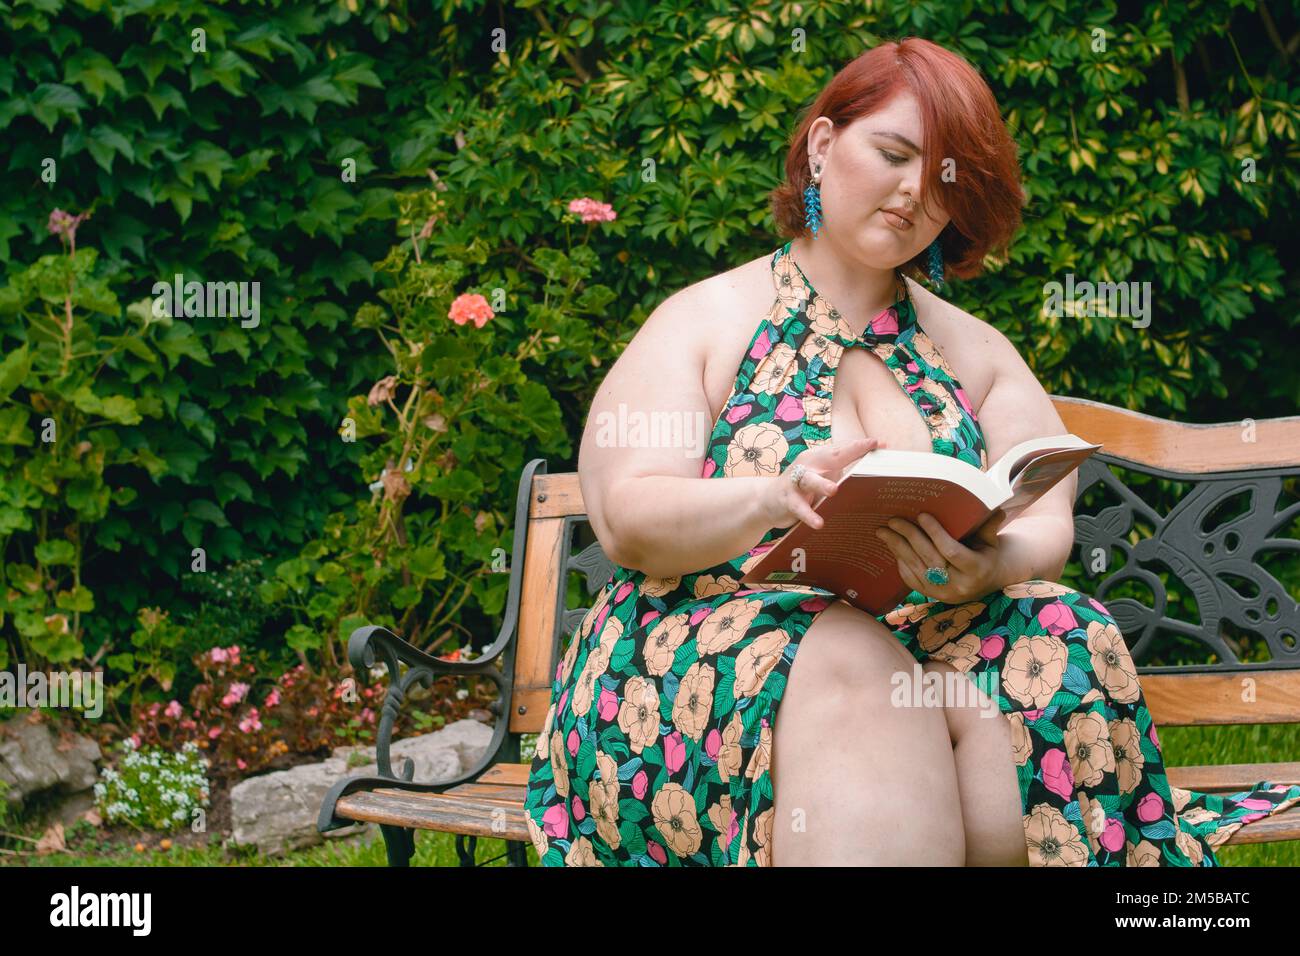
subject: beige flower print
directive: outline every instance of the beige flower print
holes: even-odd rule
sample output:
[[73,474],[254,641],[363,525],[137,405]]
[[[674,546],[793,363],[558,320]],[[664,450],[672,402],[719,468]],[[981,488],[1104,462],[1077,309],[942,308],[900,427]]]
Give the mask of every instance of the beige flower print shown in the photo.
[[639,587],[640,593],[653,597],[663,597],[678,587],[681,579],[679,575],[666,578],[645,577]]
[[656,676],[662,676],[670,669],[678,649],[689,638],[691,631],[689,622],[690,612],[682,612],[659,620],[647,636],[642,649],[647,672]]
[[719,653],[731,647],[745,636],[751,623],[764,606],[761,600],[734,599],[725,602],[717,607],[701,622],[697,634],[697,647],[700,655]]
[[1024,766],[1029,760],[1032,755],[1032,740],[1028,729],[1025,724],[1023,712],[1011,712],[1007,717],[1011,726],[1012,752],[1013,758],[1017,766]]
[[835,337],[851,337],[837,312],[831,309],[823,299],[817,297],[808,308],[806,315],[810,327],[800,347],[799,351],[808,362],[819,356],[825,365],[833,368],[837,366],[843,351],[843,346]]
[[1142,777],[1145,759],[1140,747],[1141,735],[1134,720],[1127,718],[1119,718],[1108,723],[1110,738],[1115,757],[1120,794],[1130,793],[1135,790]]
[[805,418],[811,425],[822,428],[831,428],[832,401],[830,397],[811,394],[806,394],[803,398],[803,406]]
[[761,359],[752,380],[751,388],[754,393],[775,394],[782,391],[798,371],[797,357],[793,348],[788,343],[778,342],[768,354]]
[[1064,585],[1053,582],[1049,582],[1038,579],[1009,585],[1003,587],[1003,593],[1007,596],[1015,599],[1019,599],[1028,597],[1037,598],[1062,595],[1070,592],[1072,589]]
[[618,768],[615,757],[597,749],[596,762],[599,778],[589,782],[589,810],[595,821],[599,837],[611,848],[618,848],[621,841],[621,835],[618,828],[619,816],[619,796],[620,782],[617,775]]
[[775,809],[774,805],[754,818],[752,832],[757,848],[753,855],[756,864],[761,867],[771,867],[771,851],[770,847]]
[[788,442],[780,427],[771,422],[758,422],[745,425],[733,435],[728,446],[723,472],[725,477],[766,477],[779,475],[789,447]]
[[913,335],[911,343],[912,348],[918,357],[927,365],[932,368],[941,370],[955,378],[947,363],[935,344],[925,332],[918,328]]
[[756,779],[763,773],[769,771],[771,763],[772,734],[770,725],[764,725],[760,727],[759,740],[745,770],[745,777],[752,780]]
[[656,827],[663,836],[669,848],[679,857],[690,857],[700,848],[703,832],[697,817],[694,797],[678,783],[666,782],[655,795],[651,809]]
[[733,686],[733,698],[737,700],[757,694],[761,689],[768,675],[777,664],[790,640],[790,636],[784,629],[776,628],[758,636],[737,655],[735,663],[735,678]]
[[1119,628],[1114,623],[1089,622],[1087,630],[1089,650],[1094,671],[1113,699],[1121,703],[1133,703],[1139,699],[1140,689],[1136,670]]
[[906,623],[916,622],[924,619],[932,607],[934,602],[925,602],[917,604],[906,604],[900,605],[886,614],[885,623],[898,628]]
[[638,675],[628,679],[624,687],[624,699],[619,709],[618,718],[619,727],[629,738],[630,750],[639,754],[647,747],[655,745],[659,736],[659,702],[658,693],[654,683]]
[[623,636],[625,627],[624,622],[611,614],[607,619],[600,634],[599,646],[605,653],[607,660],[612,654],[613,648]]
[[[1190,802],[1191,794],[1188,790],[1176,787],[1170,787],[1170,797],[1175,811],[1180,812]],[[1116,749],[1118,759],[1118,746]]]
[[774,281],[777,288],[777,300],[782,307],[779,315],[772,321],[777,325],[784,319],[787,309],[798,309],[808,300],[808,289],[791,255],[787,254],[780,257],[773,268]]
[[729,794],[723,794],[716,803],[711,806],[707,813],[708,819],[717,833],[715,840],[720,851],[725,855],[727,848],[727,837],[731,821],[732,811],[732,802]]
[[534,820],[531,813],[525,813],[525,823],[533,846],[538,855],[539,859],[544,857],[549,847],[549,840],[543,830]]
[[962,413],[958,402],[954,397],[944,398],[944,389],[927,378],[922,386],[933,396],[944,402],[943,407],[932,411],[927,417],[929,422],[941,435],[949,436],[960,426],[962,419]]
[[1047,804],[1038,804],[1023,819],[1030,866],[1087,866],[1088,850],[1078,830],[1055,808]]
[[1158,849],[1151,843],[1144,839],[1135,846],[1131,844],[1127,847],[1126,858],[1126,865],[1130,867],[1149,866],[1161,866],[1161,855]]
[[610,657],[609,649],[602,643],[590,652],[573,690],[570,706],[575,716],[580,717],[587,715],[593,702],[595,682],[607,669]]
[[558,729],[553,731],[550,740],[550,761],[557,794],[562,797],[567,797],[569,793],[569,779],[567,763],[568,755],[564,745],[564,737]]
[[604,866],[596,857],[591,842],[586,836],[579,836],[572,844],[565,856],[565,866],[580,867]]
[[558,698],[551,702],[544,720],[543,726],[537,737],[534,754],[535,758],[545,757],[549,743],[558,704]]
[[967,633],[957,640],[944,645],[930,655],[931,659],[949,663],[960,672],[965,673],[978,664],[981,639],[973,633]]
[[1029,709],[1045,709],[1060,686],[1068,661],[1067,646],[1058,638],[1051,634],[1032,637],[1022,635],[1006,656],[1002,682],[1007,694]]
[[739,589],[739,580],[726,574],[718,576],[710,575],[701,575],[696,578],[694,585],[694,596],[699,599],[733,592]]
[[740,741],[744,731],[740,713],[733,713],[731,721],[723,728],[722,739],[717,762],[717,767],[720,778],[723,782],[727,782],[739,773],[741,768],[742,752]]
[[566,650],[559,676],[561,686],[566,685],[572,673],[578,654],[580,644],[584,644],[586,639],[578,635],[570,639],[568,648]]
[[1076,785],[1094,787],[1101,782],[1105,773],[1116,771],[1115,757],[1107,723],[1099,712],[1073,713],[1068,722],[1064,735],[1065,748],[1070,761]]
[[716,673],[714,668],[705,662],[696,660],[681,679],[674,702],[672,717],[673,723],[682,733],[698,743],[706,728],[712,708]]
[[1093,804],[1085,793],[1080,792],[1077,799],[1080,809],[1081,817],[1088,843],[1094,855],[1098,854],[1101,848],[1099,841],[1100,832],[1099,827],[1104,828],[1104,811],[1099,804]]
[[925,619],[918,631],[918,640],[923,650],[931,652],[961,635],[975,618],[987,607],[984,603],[970,602],[930,616]]

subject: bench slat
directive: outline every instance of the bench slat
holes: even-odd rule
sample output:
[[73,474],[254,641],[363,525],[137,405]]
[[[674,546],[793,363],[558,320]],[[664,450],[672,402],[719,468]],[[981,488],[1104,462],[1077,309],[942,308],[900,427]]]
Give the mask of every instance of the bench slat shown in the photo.
[[[1300,669],[1288,670],[1265,670],[1224,674],[1138,674],[1142,691],[1157,727],[1288,723],[1300,720]],[[1253,696],[1254,700],[1243,700],[1243,696]]]
[[1290,786],[1300,784],[1300,763],[1290,762],[1286,763],[1258,764],[1208,765],[1168,768],[1168,779],[1171,786],[1189,790],[1211,793],[1245,791],[1261,781]]
[[336,805],[336,815],[345,819],[509,840],[530,841],[525,821],[522,799],[515,803],[457,795],[412,793],[388,788],[359,792],[342,797]]
[[1238,829],[1223,845],[1231,846],[1270,843],[1280,841],[1300,839],[1300,806],[1295,806],[1275,815],[1255,821]]

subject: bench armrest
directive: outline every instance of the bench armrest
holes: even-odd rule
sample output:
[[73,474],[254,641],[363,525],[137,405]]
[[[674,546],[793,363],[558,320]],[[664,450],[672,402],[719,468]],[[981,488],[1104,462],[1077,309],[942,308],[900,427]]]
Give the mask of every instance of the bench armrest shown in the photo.
[[[359,680],[368,681],[376,661],[382,661],[387,671],[389,684],[377,730],[376,749],[378,776],[349,776],[332,786],[323,800],[318,820],[318,831],[325,832],[350,825],[356,821],[337,818],[333,812],[338,800],[349,793],[381,787],[415,792],[438,793],[475,778],[496,760],[509,728],[503,712],[508,693],[502,673],[494,666],[495,655],[485,655],[474,661],[449,661],[430,656],[382,626],[368,625],[356,629],[349,639],[348,658]],[[413,782],[414,763],[407,759],[400,775],[393,773],[390,754],[393,726],[412,685],[430,686],[435,676],[442,674],[470,674],[486,676],[496,684],[499,696],[488,708],[497,718],[493,738],[479,764],[457,778],[437,783]]]

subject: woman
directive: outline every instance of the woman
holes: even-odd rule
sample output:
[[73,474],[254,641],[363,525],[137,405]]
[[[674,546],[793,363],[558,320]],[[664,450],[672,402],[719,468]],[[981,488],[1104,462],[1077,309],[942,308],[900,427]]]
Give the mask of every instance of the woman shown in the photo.
[[[1216,865],[1213,850],[1241,825],[1300,801],[1300,787],[1260,786],[1245,793],[1214,797],[1169,787],[1154,727],[1121,632],[1103,604],[1057,583],[1072,545],[1073,477],[1003,527],[989,522],[967,548],[925,517],[881,532],[913,594],[877,619],[820,590],[790,586],[740,588],[741,573],[795,521],[821,524],[811,506],[848,464],[878,445],[950,455],[982,467],[1025,438],[1066,432],[1041,385],[1003,335],[906,276],[976,275],[987,252],[1008,244],[1024,203],[1015,151],[990,90],[967,61],[927,41],[912,38],[875,47],[846,66],[818,97],[794,138],[773,207],[779,227],[794,238],[772,253],[679,292],[656,309],[603,381],[580,450],[579,477],[590,520],[616,570],[562,655],[525,797],[530,836],[544,865]],[[623,403],[635,410],[703,418],[715,423],[704,453],[593,440],[593,425]],[[913,683],[943,678],[943,706],[909,706]]]

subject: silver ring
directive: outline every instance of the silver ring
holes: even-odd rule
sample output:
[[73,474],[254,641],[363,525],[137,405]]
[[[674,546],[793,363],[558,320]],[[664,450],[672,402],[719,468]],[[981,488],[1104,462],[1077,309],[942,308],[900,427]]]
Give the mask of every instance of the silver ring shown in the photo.
[[801,488],[801,481],[807,469],[805,465],[801,463],[797,463],[791,467],[788,473],[790,479],[797,487]]

